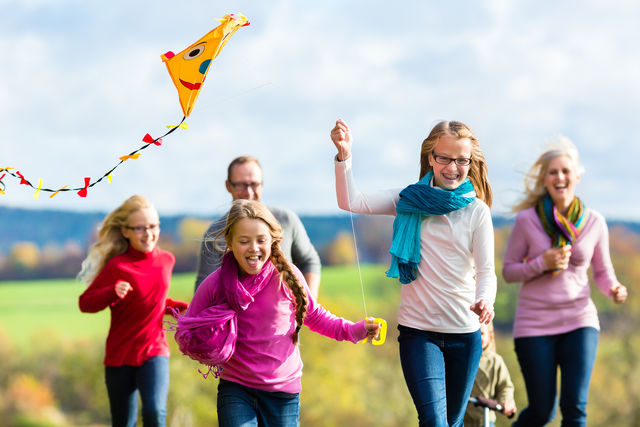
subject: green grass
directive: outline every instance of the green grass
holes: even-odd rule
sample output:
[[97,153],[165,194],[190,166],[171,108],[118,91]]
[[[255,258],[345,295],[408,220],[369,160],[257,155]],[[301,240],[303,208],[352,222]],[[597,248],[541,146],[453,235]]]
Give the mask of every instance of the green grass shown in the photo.
[[[109,323],[109,310],[92,314],[80,313],[78,306],[78,297],[85,290],[85,285],[72,279],[58,279],[56,280],[16,281],[0,282],[0,327],[15,345],[22,346],[27,345],[43,335],[55,335],[65,340],[84,339],[106,339]],[[364,305],[357,267],[347,266],[345,267],[327,267],[323,269],[319,301],[329,309],[336,306],[341,307],[341,312],[333,313],[355,320],[364,317]],[[395,313],[380,313],[375,310],[388,309],[390,301],[399,301],[399,284],[384,277],[384,266],[374,265],[365,265],[361,267],[368,314],[376,316],[395,316]],[[194,272],[173,275],[169,296],[175,299],[191,301],[195,277]]]

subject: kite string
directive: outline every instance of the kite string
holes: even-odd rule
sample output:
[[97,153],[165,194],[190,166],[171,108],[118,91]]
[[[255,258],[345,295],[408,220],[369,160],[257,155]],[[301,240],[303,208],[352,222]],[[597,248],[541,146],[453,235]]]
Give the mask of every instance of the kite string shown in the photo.
[[349,185],[347,181],[347,173],[345,168],[343,171],[345,179],[347,200],[349,209],[348,208],[351,225],[353,239],[356,259],[357,266],[359,277],[365,317],[366,318],[368,317],[365,296],[363,280],[362,276],[357,242],[355,228],[354,224],[353,213],[351,209],[351,200],[350,196]]
[[[115,166],[105,173],[99,178],[85,187],[52,189],[48,188],[41,188],[40,191],[53,193],[56,192],[77,191],[92,187],[103,180],[104,178],[108,176],[126,160],[121,160]],[[183,116],[182,120],[176,125],[171,127],[166,133],[141,147],[129,153],[126,157],[132,156],[147,148],[155,142],[167,136],[176,130],[185,120],[187,116]],[[26,178],[11,171],[12,168],[0,168],[0,172],[5,172],[16,178],[20,178],[22,184],[25,184],[35,189],[36,187],[28,180]],[[0,184],[2,184],[2,189],[6,188],[0,177]]]

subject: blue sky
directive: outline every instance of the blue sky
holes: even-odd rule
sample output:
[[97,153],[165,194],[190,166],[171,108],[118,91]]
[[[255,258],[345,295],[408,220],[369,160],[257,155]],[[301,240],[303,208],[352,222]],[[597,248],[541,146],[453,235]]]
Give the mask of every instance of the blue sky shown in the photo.
[[2,126],[0,167],[14,166],[32,181],[43,178],[45,187],[81,186],[85,175],[96,179],[118,162],[117,158],[141,146],[141,139],[147,131],[156,137],[182,118],[176,91],[159,56],[168,50],[179,52],[218,24],[215,19],[236,11],[247,16],[252,24],[238,31],[213,63],[186,129],[168,136],[161,147],[148,147],[139,159],[126,162],[113,173],[113,182],[95,185],[85,200],[72,193],[34,199],[32,190],[7,177],[6,195],[0,196],[1,205],[37,209],[110,210],[131,194],[146,194],[163,214],[189,213],[207,215],[225,210],[230,200],[224,186],[227,163],[239,154],[253,154],[263,163],[265,184],[263,200],[306,214],[336,214],[332,158],[335,150],[327,135],[339,116],[349,122],[354,134],[354,173],[362,191],[402,187],[417,180],[419,144],[439,120],[452,119],[466,122],[479,138],[488,162],[496,214],[505,214],[523,189],[523,174],[549,139],[560,132],[573,140],[579,148],[586,170],[577,191],[586,204],[613,219],[640,220],[640,200],[635,197],[640,155],[634,124],[640,112],[639,2],[594,0],[553,2],[492,0],[439,2],[337,1],[152,1],[0,0],[0,114]]

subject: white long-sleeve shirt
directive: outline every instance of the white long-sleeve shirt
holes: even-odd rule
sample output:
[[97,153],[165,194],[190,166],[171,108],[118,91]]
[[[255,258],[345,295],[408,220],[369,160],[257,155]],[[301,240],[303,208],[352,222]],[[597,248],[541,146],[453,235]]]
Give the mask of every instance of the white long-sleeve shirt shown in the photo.
[[[497,282],[494,265],[494,237],[490,209],[482,200],[477,198],[465,207],[444,215],[425,216],[421,224],[421,254],[416,281],[401,286],[401,301],[398,313],[398,323],[404,326],[427,331],[446,333],[469,333],[479,329],[478,317],[469,307],[481,299],[493,305],[497,287]],[[341,209],[361,214],[371,214],[396,215],[396,207],[401,189],[384,190],[366,194],[359,191],[352,177],[352,162],[349,158],[344,161],[335,161],[336,189],[338,204]]]

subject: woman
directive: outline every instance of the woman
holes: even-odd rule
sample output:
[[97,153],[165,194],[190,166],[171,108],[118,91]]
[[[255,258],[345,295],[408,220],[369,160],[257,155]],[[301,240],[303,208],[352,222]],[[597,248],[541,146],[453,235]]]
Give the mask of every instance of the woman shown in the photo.
[[494,267],[494,240],[490,209],[492,196],[483,155],[477,139],[466,125],[460,122],[448,121],[438,123],[422,143],[420,181],[405,188],[365,194],[357,190],[351,172],[352,134],[345,122],[339,119],[331,132],[331,138],[338,151],[335,164],[338,206],[355,213],[396,215],[391,249],[392,263],[387,275],[399,278],[402,285],[398,319],[400,360],[407,385],[417,410],[420,426],[461,426],[482,350],[479,326],[492,320],[496,286]]
[[521,412],[515,426],[542,426],[553,419],[556,394],[556,373],[559,366],[561,374],[560,406],[563,418],[562,425],[586,425],[586,408],[589,383],[595,358],[599,332],[599,324],[596,309],[590,297],[590,289],[587,271],[592,266],[594,281],[602,292],[618,303],[625,302],[628,290],[617,281],[609,254],[608,230],[605,220],[599,213],[587,208],[575,194],[575,189],[583,170],[579,162],[577,148],[566,138],[561,137],[537,159],[525,179],[525,197],[513,210],[518,213],[507,245],[502,272],[506,282],[522,282],[514,322],[515,348],[527,389],[528,407]]
[[97,242],[92,246],[78,276],[80,280],[90,284],[78,300],[81,312],[94,313],[109,307],[111,314],[111,324],[106,342],[105,363],[105,378],[109,399],[113,426],[136,426],[138,393],[142,402],[142,415],[144,426],[165,426],[166,406],[169,383],[169,349],[163,325],[163,316],[170,313],[171,309],[184,310],[188,304],[167,298],[171,276],[175,260],[172,254],[157,248],[160,229],[158,213],[151,203],[142,196],[132,196],[107,216],[100,229]]

